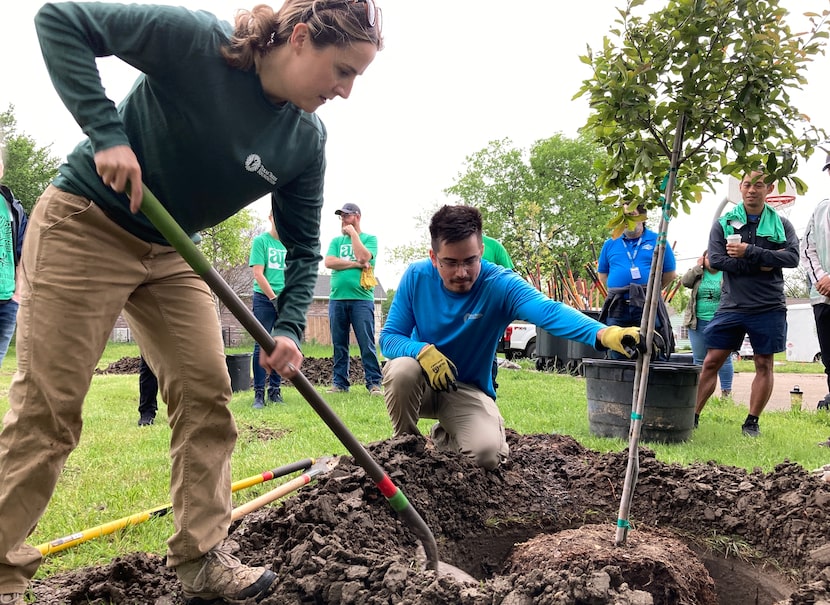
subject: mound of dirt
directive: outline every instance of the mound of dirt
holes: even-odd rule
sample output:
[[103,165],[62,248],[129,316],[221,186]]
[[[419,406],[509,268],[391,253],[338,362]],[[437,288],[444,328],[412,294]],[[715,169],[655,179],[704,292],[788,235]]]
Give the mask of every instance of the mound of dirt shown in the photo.
[[[332,385],[333,373],[333,362],[331,358],[321,358],[307,357],[303,360],[302,369],[303,373],[313,385]],[[96,375],[107,374],[138,374],[140,367],[140,357],[124,357],[110,364],[106,368],[94,370]],[[350,357],[349,378],[351,385],[361,385],[365,383],[362,361],[359,356]],[[283,384],[290,385],[290,381],[283,378]]]
[[93,373],[97,375],[118,374],[138,374],[140,370],[140,357],[123,357],[118,360],[110,364],[105,368],[102,369],[96,368]]
[[[427,440],[417,437],[396,438],[366,447],[434,532],[442,561],[461,568],[479,580],[475,585],[427,570],[417,556],[416,536],[386,502],[365,472],[344,456],[335,469],[280,506],[253,512],[235,525],[231,537],[245,563],[269,566],[279,575],[272,592],[261,602],[266,605],[336,604],[571,605],[775,603],[803,605],[830,601],[830,487],[795,464],[784,463],[768,474],[709,464],[683,466],[658,462],[649,450],[643,449],[627,544],[615,548],[613,540],[628,452],[602,454],[586,449],[570,437],[557,435],[519,435],[509,431],[510,461],[492,473],[481,470],[462,456],[436,451]],[[178,582],[161,557],[137,552],[106,565],[53,576],[32,587],[39,604],[128,604],[179,605],[182,601]],[[728,541],[728,558],[706,550],[705,544]],[[733,553],[754,552],[760,559],[746,562]]]
[[[529,573],[534,570],[551,571],[558,575],[569,574],[576,570],[583,577],[587,573],[601,581],[600,586],[606,590],[612,580],[606,569],[624,569],[624,577],[616,580],[618,585],[625,581],[631,586],[653,586],[648,597],[656,604],[694,603],[717,605],[714,583],[703,564],[681,540],[666,531],[645,528],[627,536],[624,545],[615,546],[616,528],[609,524],[599,525],[588,525],[554,534],[542,534],[515,546],[505,566],[505,573]],[[595,580],[593,593],[597,592]]]

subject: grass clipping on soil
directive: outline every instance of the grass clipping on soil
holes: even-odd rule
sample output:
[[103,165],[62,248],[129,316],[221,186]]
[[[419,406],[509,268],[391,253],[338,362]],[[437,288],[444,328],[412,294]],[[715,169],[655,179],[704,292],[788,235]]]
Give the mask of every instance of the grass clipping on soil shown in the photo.
[[[830,487],[794,464],[784,463],[768,474],[712,464],[670,465],[657,461],[649,450],[643,449],[627,546],[613,547],[613,533],[628,453],[602,454],[587,450],[570,437],[558,435],[520,435],[508,431],[511,455],[507,464],[493,472],[485,472],[460,455],[435,451],[426,440],[414,436],[375,443],[367,447],[435,533],[441,560],[461,568],[480,580],[475,586],[427,571],[418,559],[416,537],[389,506],[364,471],[345,456],[331,473],[279,505],[252,513],[233,526],[230,538],[239,548],[238,556],[247,564],[268,566],[278,574],[273,591],[261,602],[265,605],[336,604],[524,605],[537,604],[716,604],[710,576],[678,536],[706,538],[716,534],[736,537],[792,573],[794,590],[788,604],[814,603],[830,597]],[[33,589],[38,603],[179,605],[182,601],[178,581],[161,556],[137,552],[102,566],[56,575],[37,583]]]

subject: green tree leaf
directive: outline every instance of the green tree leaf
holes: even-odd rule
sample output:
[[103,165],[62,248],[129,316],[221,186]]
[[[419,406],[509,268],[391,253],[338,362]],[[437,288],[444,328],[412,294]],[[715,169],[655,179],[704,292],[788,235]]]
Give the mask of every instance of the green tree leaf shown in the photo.
[[57,174],[60,160],[50,154],[50,146],[44,147],[38,146],[33,138],[23,133],[17,133],[17,123],[14,113],[14,105],[9,105],[8,109],[0,114],[0,144],[4,150],[3,156],[5,167],[2,183],[9,187],[29,214],[36,201]]

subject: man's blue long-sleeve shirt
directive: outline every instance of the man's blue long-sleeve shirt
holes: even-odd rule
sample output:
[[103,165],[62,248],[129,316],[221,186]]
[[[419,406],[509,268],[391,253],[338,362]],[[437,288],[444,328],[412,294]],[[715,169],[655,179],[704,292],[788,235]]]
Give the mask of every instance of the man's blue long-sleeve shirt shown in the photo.
[[400,283],[379,340],[382,354],[387,358],[416,357],[425,345],[432,344],[457,366],[459,381],[479,388],[495,399],[491,370],[498,340],[509,323],[517,319],[528,321],[557,336],[595,346],[598,331],[606,326],[573,308],[548,298],[531,286],[516,273],[486,261],[482,261],[480,274],[469,293],[454,293],[446,289],[437,270],[429,259],[410,264]]

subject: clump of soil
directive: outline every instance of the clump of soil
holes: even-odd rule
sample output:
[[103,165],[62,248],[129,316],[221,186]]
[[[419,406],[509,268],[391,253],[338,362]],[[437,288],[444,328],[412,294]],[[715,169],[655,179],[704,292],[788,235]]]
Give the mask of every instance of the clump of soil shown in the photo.
[[[311,383],[315,385],[331,385],[333,378],[333,364],[331,358],[324,358],[304,357],[302,364],[302,372]],[[349,372],[349,381],[352,386],[357,385],[365,385],[365,380],[364,371],[361,358],[357,356],[350,357]],[[283,384],[291,385],[290,380],[283,378]]]
[[[333,373],[332,358],[323,358],[305,357],[302,364],[302,372],[313,385],[332,385]],[[124,357],[110,364],[105,368],[95,370],[94,374],[138,374],[140,369],[140,357]],[[351,385],[365,384],[364,372],[361,357],[350,357],[349,378]],[[291,385],[289,380],[283,379],[282,384]]]
[[110,364],[104,369],[96,368],[93,373],[97,375],[118,374],[138,374],[140,370],[140,357],[123,357],[118,360]]
[[[478,578],[478,584],[464,583],[426,569],[417,552],[416,535],[389,506],[365,472],[343,456],[336,468],[279,506],[258,510],[234,525],[231,537],[245,563],[268,566],[279,575],[271,593],[261,602],[265,605],[341,604],[480,605],[683,605],[765,603],[804,605],[830,601],[830,487],[795,464],[784,463],[768,474],[709,464],[677,465],[658,462],[650,451],[643,448],[627,543],[617,548],[613,540],[628,452],[602,454],[586,449],[570,437],[559,435],[520,435],[508,431],[511,456],[505,465],[493,472],[483,471],[461,455],[436,451],[428,440],[414,436],[387,440],[366,447],[428,524],[437,540],[441,560]],[[32,587],[38,603],[82,605],[128,604],[179,605],[182,601],[178,581],[159,556],[136,552],[102,566],[52,576]],[[706,550],[706,538],[729,538],[730,551],[727,559]],[[711,575],[727,575],[730,592],[713,585]],[[744,563],[734,552],[756,552],[761,559]]]

